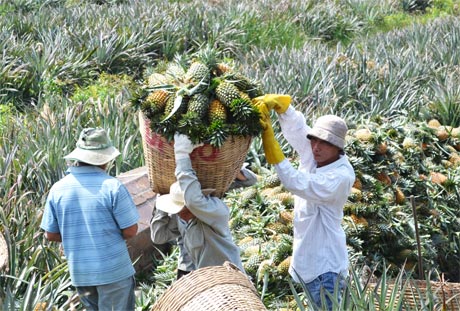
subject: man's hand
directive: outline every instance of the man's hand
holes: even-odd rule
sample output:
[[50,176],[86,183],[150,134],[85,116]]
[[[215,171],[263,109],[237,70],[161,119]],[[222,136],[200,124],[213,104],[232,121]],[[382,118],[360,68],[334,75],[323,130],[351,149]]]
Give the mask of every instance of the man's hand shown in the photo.
[[291,96],[287,95],[279,94],[265,94],[267,95],[260,96],[253,99],[252,101],[254,105],[259,106],[261,102],[262,103],[266,105],[269,110],[274,110],[278,113],[280,114],[285,112],[288,108],[291,102]]

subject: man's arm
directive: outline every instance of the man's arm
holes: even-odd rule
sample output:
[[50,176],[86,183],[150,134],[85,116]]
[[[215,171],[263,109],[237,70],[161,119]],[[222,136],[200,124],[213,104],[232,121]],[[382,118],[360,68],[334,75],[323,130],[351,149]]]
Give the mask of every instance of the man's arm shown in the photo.
[[62,238],[60,233],[56,233],[45,231],[45,237],[50,241],[58,242],[62,242]]
[[126,240],[131,238],[137,235],[138,227],[137,223],[133,225],[124,229],[122,229],[122,234],[124,239]]

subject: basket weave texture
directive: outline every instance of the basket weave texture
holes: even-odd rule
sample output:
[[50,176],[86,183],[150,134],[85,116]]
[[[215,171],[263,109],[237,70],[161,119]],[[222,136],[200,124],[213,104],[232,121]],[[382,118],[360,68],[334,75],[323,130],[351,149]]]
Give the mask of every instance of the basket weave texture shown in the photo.
[[[397,283],[391,282],[386,285],[385,301],[388,307],[388,305],[392,295],[395,291],[395,286],[397,286],[396,293],[396,300],[399,300],[401,294],[403,295],[404,302],[401,310],[424,310],[426,309],[431,298],[431,303],[435,305],[433,310],[460,311],[460,283],[428,281],[422,280],[411,280],[406,283],[402,282]],[[380,283],[369,283],[369,288],[375,291],[380,295],[381,293]],[[376,310],[380,310],[378,305]]]
[[202,268],[194,271],[181,278],[170,286],[157,301],[151,311],[230,311],[265,311],[267,310],[258,296],[257,291],[247,276],[238,270],[238,268],[229,262],[225,262],[222,266],[214,266]]
[[[195,149],[191,154],[192,166],[196,173],[202,189],[217,189],[213,192],[213,196],[222,197],[233,181],[244,162],[253,137],[234,136],[230,136],[219,149],[207,144]],[[150,120],[140,111],[139,116],[140,131],[142,138],[145,162],[148,169],[148,177],[153,192],[161,194],[169,193],[170,185],[176,181],[175,172],[175,168],[174,147],[173,142],[168,142],[166,138],[154,132],[150,128]]]

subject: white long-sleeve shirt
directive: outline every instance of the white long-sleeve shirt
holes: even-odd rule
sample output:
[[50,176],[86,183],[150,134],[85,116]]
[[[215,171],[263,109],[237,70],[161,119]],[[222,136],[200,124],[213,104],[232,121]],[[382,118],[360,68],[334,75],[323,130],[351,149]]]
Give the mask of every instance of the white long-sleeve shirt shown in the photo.
[[295,195],[294,212],[294,230],[293,257],[289,271],[294,280],[299,281],[297,274],[304,282],[308,283],[324,273],[329,272],[341,273],[345,277],[348,273],[348,256],[345,233],[341,225],[343,217],[343,207],[350,193],[355,177],[354,171],[346,156],[342,156],[336,161],[328,165],[318,168],[313,156],[310,140],[306,136],[310,129],[303,115],[290,106],[286,112],[279,115],[279,120],[284,137],[299,155],[300,159],[299,169],[295,169],[287,158],[274,166],[284,187]]

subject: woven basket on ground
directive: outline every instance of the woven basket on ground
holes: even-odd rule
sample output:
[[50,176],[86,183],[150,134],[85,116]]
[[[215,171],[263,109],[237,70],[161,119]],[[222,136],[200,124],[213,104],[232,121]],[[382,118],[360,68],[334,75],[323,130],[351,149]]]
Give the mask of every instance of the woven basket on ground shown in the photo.
[[198,269],[183,277],[171,285],[157,301],[153,307],[152,311],[229,311],[265,311],[267,310],[260,299],[254,286],[249,279],[244,273],[240,272],[238,268],[229,262],[225,262],[222,266],[214,266]]
[[[221,197],[227,190],[244,162],[251,143],[251,137],[235,136],[230,136],[220,148],[216,148],[208,144],[202,146],[195,149],[191,154],[192,166],[195,171],[203,189],[210,188],[215,189],[214,196]],[[169,193],[169,189],[171,184],[176,181],[175,174],[175,163],[173,142],[169,142],[162,136],[154,132],[150,128],[150,122],[140,111],[139,116],[140,131],[142,138],[145,161],[148,171],[148,175],[152,190],[156,193],[162,194]]]
[[[460,310],[460,283],[427,281],[423,280],[409,280],[411,281],[395,283],[391,281],[385,285],[385,297],[386,305],[388,306],[391,299],[392,295],[397,295],[393,298],[394,302],[399,300],[402,293],[404,295],[403,300],[404,300],[402,310],[425,310],[430,304],[435,307],[429,310],[445,310],[456,311]],[[369,288],[377,292],[380,297],[381,294],[381,283],[369,283]],[[380,310],[379,305],[376,310]],[[394,289],[396,285],[398,288]]]

